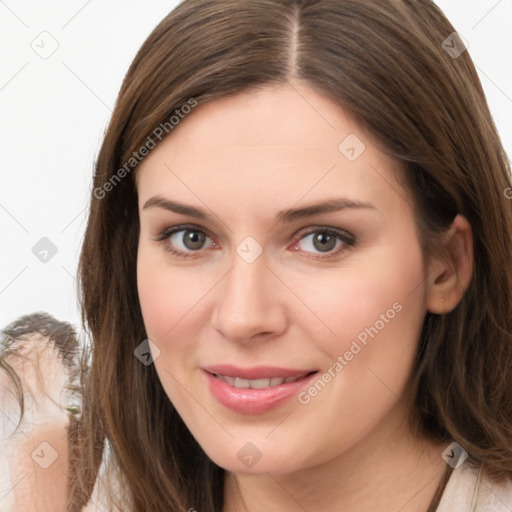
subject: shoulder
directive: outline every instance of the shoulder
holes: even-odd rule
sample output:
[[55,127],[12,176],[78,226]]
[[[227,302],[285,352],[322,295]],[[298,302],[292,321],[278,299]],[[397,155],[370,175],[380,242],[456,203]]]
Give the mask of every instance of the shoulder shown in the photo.
[[[446,487],[439,505],[436,512],[510,512],[512,509],[512,480],[508,479],[499,483],[492,480],[486,475],[485,468],[474,468],[465,462],[455,469],[454,469]],[[480,480],[478,477],[480,472]]]
[[485,473],[481,481],[477,504],[477,512],[483,511],[496,512],[510,512],[512,509],[512,480],[510,479],[500,483],[494,482],[486,477]]

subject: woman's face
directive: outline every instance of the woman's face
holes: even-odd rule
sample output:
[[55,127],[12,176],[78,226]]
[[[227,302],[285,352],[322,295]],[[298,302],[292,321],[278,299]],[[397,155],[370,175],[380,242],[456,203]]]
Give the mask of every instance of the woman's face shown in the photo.
[[242,473],[286,473],[324,463],[363,443],[404,428],[409,409],[403,403],[426,309],[427,283],[409,195],[398,184],[399,164],[382,153],[339,106],[301,83],[238,94],[197,107],[141,164],[137,177],[141,227],[138,254],[138,289],[146,329],[153,348],[154,363],[165,392],[198,442],[213,461],[231,471]]

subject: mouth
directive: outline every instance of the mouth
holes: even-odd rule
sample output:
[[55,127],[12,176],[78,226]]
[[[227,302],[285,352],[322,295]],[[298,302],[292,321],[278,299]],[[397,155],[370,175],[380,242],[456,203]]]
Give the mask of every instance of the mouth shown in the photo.
[[294,382],[301,380],[317,372],[318,371],[312,371],[296,376],[290,376],[288,377],[280,376],[268,378],[250,379],[239,377],[235,377],[227,375],[211,373],[209,372],[212,376],[230,385],[239,389],[264,389]]
[[270,367],[239,368],[226,365],[211,367],[203,367],[202,371],[206,379],[206,383],[211,394],[221,405],[237,413],[244,414],[257,414],[267,412],[280,406],[296,395],[313,380],[318,370],[290,369]]

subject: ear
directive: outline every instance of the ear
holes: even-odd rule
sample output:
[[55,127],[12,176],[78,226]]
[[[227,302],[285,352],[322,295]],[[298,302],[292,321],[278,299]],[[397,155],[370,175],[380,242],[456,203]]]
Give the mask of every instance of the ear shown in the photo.
[[434,257],[429,265],[427,299],[427,308],[429,312],[436,314],[444,314],[453,310],[459,303],[471,280],[473,268],[473,239],[471,226],[465,217],[457,214],[444,238],[444,243],[438,256]]

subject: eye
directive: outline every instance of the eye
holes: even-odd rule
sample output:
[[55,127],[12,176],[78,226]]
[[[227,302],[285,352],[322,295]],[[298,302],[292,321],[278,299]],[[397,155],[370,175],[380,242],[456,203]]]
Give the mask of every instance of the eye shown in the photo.
[[[200,250],[218,246],[210,237],[206,232],[193,226],[180,226],[173,228],[167,229],[160,234],[155,240],[161,242],[165,242],[165,250],[170,252],[175,255],[187,258],[193,256],[192,253],[202,251]],[[210,240],[209,244],[206,242]]]
[[[302,235],[290,248],[291,250],[309,253],[315,253],[318,255],[309,257],[315,259],[323,259],[335,256],[341,252],[351,247],[355,244],[355,238],[344,231],[334,228],[320,227],[309,231]],[[204,249],[215,248],[219,245],[210,237],[206,231],[195,226],[176,226],[178,227],[168,228],[155,238],[156,241],[161,242],[165,244],[165,250],[176,256],[184,258],[196,257],[195,253],[199,253]]]
[[327,254],[327,256],[313,256],[314,259],[329,257],[336,255],[355,244],[355,239],[351,236],[343,231],[333,228],[316,228],[315,230],[311,230],[304,234],[290,249],[305,252],[313,252]]

